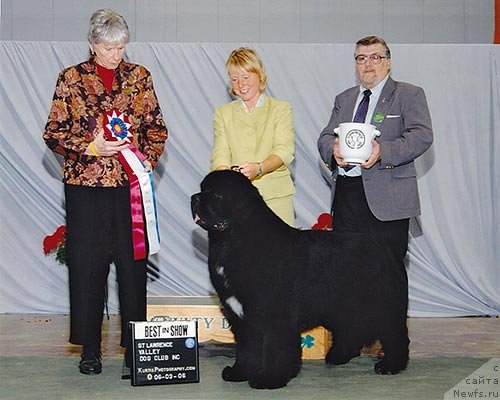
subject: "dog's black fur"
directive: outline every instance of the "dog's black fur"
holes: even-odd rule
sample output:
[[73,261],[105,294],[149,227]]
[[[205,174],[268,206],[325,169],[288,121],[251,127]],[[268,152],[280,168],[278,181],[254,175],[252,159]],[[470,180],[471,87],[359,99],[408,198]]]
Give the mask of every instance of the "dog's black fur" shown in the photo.
[[256,388],[280,388],[299,373],[301,362],[301,332],[322,325],[333,333],[333,344],[326,357],[326,364],[343,364],[360,354],[360,347],[380,339],[386,356],[375,365],[376,372],[382,374],[395,374],[406,368],[408,361],[408,336],[406,324],[407,292],[396,276],[388,272],[386,260],[388,256],[382,247],[365,235],[294,229],[286,224],[270,210],[256,189],[246,177],[235,171],[217,171],[209,174],[201,183],[201,192],[193,195],[191,201],[192,213],[196,223],[209,232],[209,270],[212,283],[219,296],[236,341],[236,360],[234,366],[223,369],[222,376],[225,381],[248,381],[250,386]]

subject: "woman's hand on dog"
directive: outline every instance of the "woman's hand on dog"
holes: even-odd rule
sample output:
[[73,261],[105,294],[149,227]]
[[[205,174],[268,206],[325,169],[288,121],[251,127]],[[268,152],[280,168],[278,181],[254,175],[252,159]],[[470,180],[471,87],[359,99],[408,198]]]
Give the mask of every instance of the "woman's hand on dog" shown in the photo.
[[239,172],[241,173],[249,179],[252,180],[259,176],[260,168],[261,168],[259,163],[244,163],[239,166]]

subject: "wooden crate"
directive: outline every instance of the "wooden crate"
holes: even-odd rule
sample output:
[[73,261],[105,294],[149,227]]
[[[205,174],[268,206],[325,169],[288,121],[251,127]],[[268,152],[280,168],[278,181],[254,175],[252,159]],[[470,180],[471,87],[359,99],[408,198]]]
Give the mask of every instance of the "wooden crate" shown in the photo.
[[[204,342],[212,340],[224,343],[234,343],[234,337],[230,329],[229,322],[224,316],[221,310],[221,306],[216,296],[186,296],[178,297],[174,296],[162,297],[148,297],[147,314],[148,321],[155,317],[168,317],[169,319],[184,320],[198,320],[198,330],[199,342]],[[330,336],[328,331],[322,327],[318,327],[302,333],[302,359],[323,359],[328,351],[330,340]]]

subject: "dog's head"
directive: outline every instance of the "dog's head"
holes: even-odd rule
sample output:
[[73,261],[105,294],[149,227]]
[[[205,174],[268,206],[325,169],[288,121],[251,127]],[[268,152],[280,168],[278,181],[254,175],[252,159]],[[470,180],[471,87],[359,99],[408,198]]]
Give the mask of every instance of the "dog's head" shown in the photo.
[[201,192],[192,195],[191,200],[191,208],[194,221],[200,226],[206,230],[224,231],[237,222],[249,216],[257,204],[264,203],[258,191],[246,177],[239,172],[228,170],[222,171],[214,171],[207,175],[201,184]]

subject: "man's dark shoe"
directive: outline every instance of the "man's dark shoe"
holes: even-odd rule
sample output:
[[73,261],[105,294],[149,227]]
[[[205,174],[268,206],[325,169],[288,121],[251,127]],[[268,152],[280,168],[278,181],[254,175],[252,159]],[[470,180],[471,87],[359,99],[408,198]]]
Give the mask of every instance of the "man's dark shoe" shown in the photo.
[[81,354],[81,359],[79,365],[79,369],[82,374],[91,375],[96,375],[101,373],[102,371],[101,355],[100,352],[85,352]]

